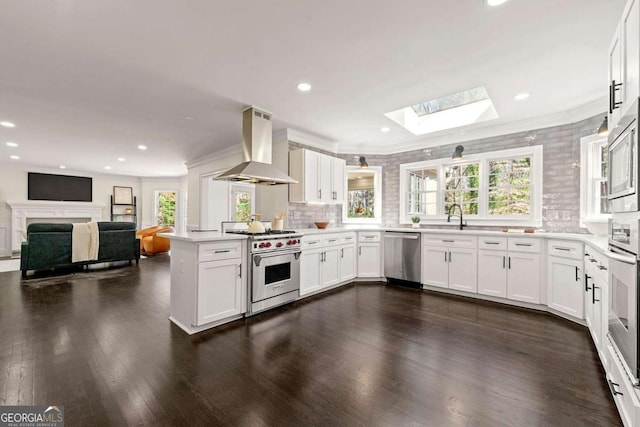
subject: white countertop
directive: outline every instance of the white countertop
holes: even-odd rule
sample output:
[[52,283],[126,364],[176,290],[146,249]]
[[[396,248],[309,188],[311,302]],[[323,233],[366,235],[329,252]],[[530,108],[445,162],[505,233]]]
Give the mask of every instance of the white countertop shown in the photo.
[[[508,232],[489,230],[476,230],[472,229],[458,230],[459,229],[425,228],[415,229],[408,227],[350,226],[342,227],[331,227],[324,229],[318,229],[312,228],[295,230],[298,233],[304,235],[310,235],[359,231],[377,231],[382,232],[387,231],[416,232],[424,234],[466,234],[482,236],[525,237],[570,240],[579,241],[590,245],[607,256],[615,257],[608,249],[607,237],[588,234],[540,232],[530,233]],[[222,233],[217,231],[203,232],[198,232],[191,231],[184,233],[158,233],[159,236],[175,240],[198,243],[202,242],[236,240],[246,240],[248,236],[228,233]]]
[[168,238],[171,240],[177,240],[196,243],[203,242],[237,240],[246,240],[248,236],[239,234],[223,233],[217,231],[203,232],[198,232],[190,231],[185,233],[180,232],[172,233],[158,233],[158,236]]

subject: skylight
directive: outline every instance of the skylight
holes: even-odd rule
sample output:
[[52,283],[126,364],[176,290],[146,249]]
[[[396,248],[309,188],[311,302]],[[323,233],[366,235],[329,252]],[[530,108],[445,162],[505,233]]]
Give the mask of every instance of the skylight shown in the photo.
[[385,114],[389,118],[404,127],[415,135],[419,135],[463,126],[499,118],[495,108],[485,88],[481,86],[471,89],[426,101]]

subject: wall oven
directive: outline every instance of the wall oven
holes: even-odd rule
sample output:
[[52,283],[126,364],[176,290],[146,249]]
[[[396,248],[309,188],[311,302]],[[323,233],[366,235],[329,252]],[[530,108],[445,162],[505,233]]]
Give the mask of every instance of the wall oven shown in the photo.
[[608,139],[608,173],[609,191],[608,198],[612,212],[634,212],[639,210],[638,171],[639,158],[637,129],[639,104],[637,98],[626,114],[620,120],[616,127],[610,131]]
[[640,371],[639,336],[640,328],[638,314],[638,286],[639,282],[638,271],[638,251],[639,239],[638,232],[640,225],[639,213],[632,214],[617,214],[609,223],[609,250],[611,251],[609,265],[609,307],[608,336],[634,384],[640,385]]

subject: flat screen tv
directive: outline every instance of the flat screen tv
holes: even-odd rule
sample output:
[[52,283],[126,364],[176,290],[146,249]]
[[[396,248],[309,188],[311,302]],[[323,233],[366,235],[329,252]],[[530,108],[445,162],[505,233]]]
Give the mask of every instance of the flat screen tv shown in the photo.
[[59,175],[28,172],[28,200],[67,201],[92,202],[92,178],[86,177]]

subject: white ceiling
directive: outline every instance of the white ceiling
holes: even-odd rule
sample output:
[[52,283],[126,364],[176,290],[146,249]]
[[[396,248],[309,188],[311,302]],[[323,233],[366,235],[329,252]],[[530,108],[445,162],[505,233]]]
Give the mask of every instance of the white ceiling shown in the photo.
[[[492,98],[501,119],[478,126],[499,126],[578,108],[587,104],[605,112],[607,48],[625,0],[511,0],[499,7],[487,7],[483,0],[289,0],[177,1],[159,0],[58,0],[44,1],[0,0],[0,119],[15,122],[15,129],[0,128],[0,163],[56,168],[63,163],[71,170],[104,173],[105,164],[113,167],[108,173],[141,176],[173,176],[187,173],[184,163],[241,142],[241,109],[253,104],[274,113],[274,130],[291,127],[337,142],[338,150],[399,146],[420,140],[385,117],[384,113],[415,103],[482,85]],[[299,81],[311,82],[313,90],[305,95],[295,88]],[[527,101],[514,101],[514,94],[527,91],[532,95]],[[442,140],[459,132],[443,132],[431,136]],[[16,149],[5,146],[6,140],[20,143]],[[150,147],[145,153],[136,149],[138,143]],[[390,126],[391,132],[380,133],[381,126]],[[18,154],[22,159],[9,161],[10,154]]]

